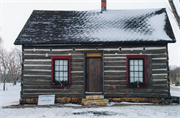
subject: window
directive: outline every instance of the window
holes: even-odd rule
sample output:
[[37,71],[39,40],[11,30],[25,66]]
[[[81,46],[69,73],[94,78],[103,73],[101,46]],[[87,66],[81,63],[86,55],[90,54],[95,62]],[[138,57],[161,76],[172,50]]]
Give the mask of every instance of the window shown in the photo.
[[70,73],[71,66],[70,59],[71,61],[71,56],[52,56],[51,61],[52,61],[52,65],[51,69],[52,67],[51,71],[52,69],[51,76],[51,87],[70,87],[71,81],[71,71]]
[[147,87],[147,74],[146,70],[147,70],[146,64],[147,56],[145,55],[127,55],[126,58],[127,58],[126,62],[127,70],[126,74],[127,72],[127,87]]

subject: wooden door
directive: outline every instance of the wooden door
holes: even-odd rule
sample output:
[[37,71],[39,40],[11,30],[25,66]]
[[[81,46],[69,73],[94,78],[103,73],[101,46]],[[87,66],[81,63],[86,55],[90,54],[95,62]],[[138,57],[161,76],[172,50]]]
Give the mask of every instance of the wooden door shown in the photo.
[[101,57],[88,57],[86,63],[86,91],[89,92],[102,92],[102,66]]

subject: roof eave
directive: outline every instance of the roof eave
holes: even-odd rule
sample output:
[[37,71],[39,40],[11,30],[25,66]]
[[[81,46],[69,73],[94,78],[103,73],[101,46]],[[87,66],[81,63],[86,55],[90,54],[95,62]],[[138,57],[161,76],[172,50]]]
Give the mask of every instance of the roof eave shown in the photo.
[[176,41],[175,40],[171,41],[122,41],[110,42],[106,41],[108,42],[57,42],[59,41],[55,42],[51,42],[37,43],[32,43],[22,42],[18,42],[17,40],[13,43],[16,45],[24,45],[29,44],[27,45],[42,44],[107,44],[105,45],[110,44],[123,44],[127,43],[125,44],[131,43],[142,44],[140,43],[145,44],[146,43],[147,45],[147,43],[151,44],[156,43],[175,43]]

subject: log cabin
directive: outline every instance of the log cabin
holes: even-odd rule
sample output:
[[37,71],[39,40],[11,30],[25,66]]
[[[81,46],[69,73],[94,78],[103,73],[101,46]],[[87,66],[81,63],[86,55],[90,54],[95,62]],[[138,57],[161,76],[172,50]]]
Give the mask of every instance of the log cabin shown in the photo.
[[169,70],[168,43],[174,43],[176,42],[168,16],[165,8],[153,9],[123,10],[106,10],[106,1],[102,0],[102,7],[100,11],[56,11],[34,10],[20,33],[14,43],[16,45],[22,45],[22,60],[21,95],[20,104],[33,103],[37,103],[38,95],[48,95],[55,94],[55,99],[56,103],[66,103],[70,102],[75,103],[81,103],[82,99],[89,95],[101,95],[111,101],[153,102],[157,103],[170,101]]

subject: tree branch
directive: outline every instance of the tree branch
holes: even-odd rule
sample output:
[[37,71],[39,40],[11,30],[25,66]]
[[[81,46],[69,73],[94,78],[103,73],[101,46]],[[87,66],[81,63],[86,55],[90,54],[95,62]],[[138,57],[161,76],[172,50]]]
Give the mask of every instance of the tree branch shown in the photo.
[[179,27],[180,30],[180,17],[177,12],[177,11],[173,2],[173,0],[168,0],[170,5],[175,18]]

